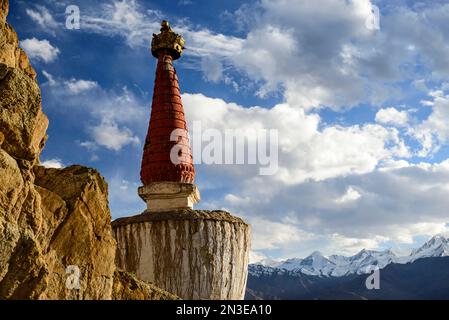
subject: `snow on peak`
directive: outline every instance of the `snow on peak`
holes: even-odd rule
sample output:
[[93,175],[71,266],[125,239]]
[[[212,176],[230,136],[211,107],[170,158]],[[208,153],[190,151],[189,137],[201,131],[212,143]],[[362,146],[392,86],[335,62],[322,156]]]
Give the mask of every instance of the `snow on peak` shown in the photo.
[[337,277],[352,274],[364,274],[372,272],[373,268],[377,268],[381,269],[392,263],[410,263],[420,258],[449,256],[449,238],[439,235],[433,237],[419,248],[413,250],[409,256],[403,256],[399,257],[391,250],[377,251],[364,249],[354,255],[349,257],[341,255],[332,255],[328,257],[322,255],[319,251],[315,251],[304,259],[297,258],[293,258],[282,261],[278,261],[270,260],[270,263],[262,261],[254,265],[266,266],[273,270],[280,270],[303,273],[307,275],[324,276],[332,276]]
[[413,250],[409,257],[409,261],[407,262],[412,262],[416,260],[421,258],[432,257],[438,257],[449,256],[449,238],[445,238],[445,236],[437,235],[433,237],[419,248]]

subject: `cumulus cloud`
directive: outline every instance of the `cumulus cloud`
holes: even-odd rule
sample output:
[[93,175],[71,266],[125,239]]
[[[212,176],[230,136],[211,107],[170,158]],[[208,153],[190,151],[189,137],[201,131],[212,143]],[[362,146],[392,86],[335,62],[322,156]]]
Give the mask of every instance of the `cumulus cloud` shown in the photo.
[[[144,106],[146,101],[140,101],[138,97],[131,92],[125,87],[118,91],[104,89],[95,81],[75,78],[67,79],[53,76],[44,70],[43,75],[47,78],[47,82],[42,85],[47,89],[49,105],[64,106],[64,109],[58,108],[58,111],[66,112],[70,109],[70,114],[84,117],[88,116],[92,121],[86,123],[86,130],[90,135],[92,140],[79,142],[79,145],[85,148],[91,152],[97,151],[99,146],[115,151],[120,151],[125,145],[132,145],[136,146],[140,145],[140,140],[135,134],[131,128],[135,129],[146,124],[145,120],[149,116]],[[91,123],[94,120],[95,124]]]
[[407,161],[412,154],[396,129],[374,124],[343,126],[323,124],[319,116],[313,113],[305,113],[303,109],[284,104],[277,105],[270,109],[255,107],[245,108],[234,103],[227,103],[220,99],[213,99],[200,94],[182,94],[188,121],[200,120],[203,128],[213,128],[223,132],[228,128],[274,128],[279,130],[279,172],[272,176],[261,176],[249,165],[237,166],[197,166],[200,184],[203,175],[207,176],[208,183],[212,185],[204,188],[227,186],[231,191],[209,205],[219,206],[244,217],[252,224],[255,244],[258,253],[271,251],[282,252],[283,256],[303,255],[318,247],[324,252],[351,254],[363,248],[378,249],[390,242],[411,243],[418,236],[428,236],[446,229],[447,217],[445,209],[448,204],[445,195],[449,189],[449,165],[447,161],[436,164],[413,164]]
[[428,118],[425,120],[418,130],[424,135],[423,131],[431,132],[435,134],[442,143],[449,143],[449,129],[448,125],[449,117],[449,94],[445,94],[444,92],[432,92],[430,93],[433,97],[432,106],[432,111]]
[[[406,81],[413,81],[424,73],[428,78],[438,79],[449,75],[448,62],[449,50],[445,43],[449,40],[443,24],[449,17],[449,4],[436,2],[416,10],[400,5],[381,11],[381,30],[368,29],[365,22],[372,17],[372,3],[368,0],[355,1],[329,0],[314,2],[286,0],[272,1],[261,1],[241,14],[241,8],[236,11],[235,18],[236,24],[245,24],[246,36],[241,38],[214,33],[207,29],[196,29],[188,26],[180,26],[179,30],[186,37],[190,51],[186,49],[186,55],[199,58],[199,68],[205,72],[221,70],[234,70],[242,73],[260,85],[256,93],[261,97],[266,97],[272,92],[282,92],[289,105],[307,108],[328,107],[338,110],[345,110],[365,102],[380,106],[386,100],[400,97],[407,93],[392,85]],[[214,68],[207,68],[208,57],[216,61]],[[420,74],[410,67],[421,62]]]
[[355,189],[351,186],[349,186],[345,194],[335,200],[336,203],[338,204],[342,204],[355,201],[361,197],[361,194]]
[[[224,135],[226,129],[237,129],[246,130],[261,128],[277,129],[279,138],[279,172],[273,177],[287,184],[294,184],[309,180],[322,180],[342,175],[367,173],[373,171],[380,162],[396,156],[401,157],[409,157],[409,152],[396,129],[392,128],[388,129],[376,124],[358,125],[345,127],[339,126],[328,126],[320,129],[320,117],[316,114],[306,114],[304,110],[285,104],[279,104],[270,109],[255,107],[245,108],[241,106],[218,99],[209,98],[201,94],[183,94],[183,100],[188,120],[192,129],[194,121],[200,121],[203,128],[213,128],[221,131]],[[228,169],[243,177],[249,177],[255,172],[245,167],[238,167]]]
[[408,134],[416,139],[420,144],[421,148],[417,153],[418,156],[425,157],[438,152],[442,146],[449,144],[449,130],[446,123],[449,121],[449,97],[447,84],[443,83],[438,89],[428,91],[428,100],[422,100],[421,104],[431,109],[427,117],[417,124],[408,128]]
[[67,81],[65,81],[66,86],[68,87],[69,91],[75,94],[84,91],[93,89],[97,87],[98,87],[98,83],[94,81],[87,80],[83,80],[71,79]]
[[35,38],[27,39],[21,41],[21,46],[26,52],[31,59],[35,59],[40,60],[47,63],[54,61],[57,57],[60,52],[58,48],[52,46],[48,40],[39,40]]
[[279,248],[294,243],[311,239],[312,235],[299,229],[298,227],[291,224],[270,221],[265,219],[253,218],[251,221],[252,230],[258,235],[254,237],[252,243],[252,249],[254,250]]
[[[448,230],[448,220],[446,209],[449,204],[446,195],[449,188],[449,163],[446,161],[438,164],[426,164],[414,165],[386,171],[375,171],[365,174],[334,178],[323,181],[312,181],[290,186],[271,180],[259,180],[256,185],[269,185],[269,191],[253,187],[255,182],[238,184],[239,196],[250,200],[239,202],[225,202],[227,208],[242,215],[252,223],[252,219],[261,219],[282,224],[278,229],[296,230],[299,235],[307,234],[309,238],[299,241],[293,238],[280,244],[273,243],[268,240],[258,243],[258,250],[264,249],[271,250],[275,248],[282,252],[283,256],[302,256],[318,248],[328,254],[337,253],[352,254],[363,248],[376,249],[384,248],[388,243],[407,244],[413,243],[417,236],[428,237]],[[348,185],[360,195],[356,200],[356,205],[347,201],[342,205],[334,201],[348,192]],[[254,238],[271,239],[270,231],[253,228]],[[273,239],[277,239],[277,234],[273,233]]]
[[90,128],[94,140],[98,145],[103,146],[111,150],[118,151],[122,149],[124,145],[130,144],[139,145],[140,141],[138,137],[134,135],[130,129],[126,127],[119,127],[118,124],[112,121],[102,121],[98,126],[94,126]]
[[383,124],[391,125],[401,127],[406,126],[409,120],[409,116],[407,112],[408,111],[400,111],[395,108],[391,107],[389,108],[380,109],[376,114],[375,118],[376,122]]
[[[256,93],[261,97],[280,92],[290,105],[308,109],[326,107],[338,110],[346,110],[362,103],[369,103],[379,106],[389,99],[407,94],[397,84],[407,81],[416,83],[415,78],[444,79],[449,73],[449,49],[446,44],[449,40],[449,36],[445,29],[445,22],[449,17],[449,4],[439,1],[420,5],[419,11],[400,3],[394,6],[382,6],[381,11],[381,29],[367,28],[367,23],[372,17],[372,0],[325,0],[318,2],[287,0],[265,1],[261,0],[251,5],[245,4],[233,13],[227,12],[228,20],[245,32],[243,36],[239,37],[215,32],[202,26],[194,25],[186,19],[178,19],[174,29],[183,35],[188,44],[181,64],[203,71],[206,80],[214,82],[222,81],[235,87],[252,82],[257,88]],[[122,37],[130,47],[147,47],[151,41],[151,30],[158,31],[161,19],[168,16],[159,11],[146,8],[135,0],[122,0],[102,4],[100,9],[94,5],[82,15],[82,30],[112,37]],[[230,79],[237,73],[245,75],[244,84]],[[419,63],[421,68],[412,68]]]
[[233,64],[254,78],[265,82],[260,91],[263,94],[272,90],[284,89],[285,97],[289,103],[306,108],[325,106],[335,109],[346,109],[366,101],[377,106],[392,96],[399,97],[402,93],[397,89],[393,89],[390,85],[406,80],[413,81],[419,75],[410,67],[420,62],[423,67],[419,76],[424,72],[428,77],[437,78],[448,74],[447,62],[449,50],[445,44],[449,38],[442,23],[449,17],[449,5],[445,3],[434,3],[422,6],[418,11],[400,4],[381,9],[381,30],[373,30],[365,26],[371,15],[372,4],[369,0],[357,1],[327,0],[318,2],[279,0],[276,1],[260,1],[258,9],[252,14],[260,16],[248,28],[248,33],[239,54],[234,55]]
[[55,158],[53,159],[48,159],[44,161],[41,162],[41,165],[47,168],[59,168],[57,169],[63,168],[65,167],[61,160],[62,159]]

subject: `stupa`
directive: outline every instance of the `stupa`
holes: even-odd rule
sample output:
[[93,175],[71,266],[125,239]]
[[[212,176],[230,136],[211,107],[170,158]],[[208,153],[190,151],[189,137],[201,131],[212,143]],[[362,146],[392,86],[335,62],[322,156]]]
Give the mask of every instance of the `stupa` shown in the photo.
[[169,211],[175,209],[190,208],[201,199],[197,187],[193,184],[195,173],[187,128],[176,71],[172,62],[180,57],[184,47],[184,39],[172,31],[168,22],[163,20],[161,30],[161,34],[153,36],[151,52],[158,60],[157,64],[150,121],[147,136],[145,142],[141,170],[141,179],[143,186],[139,188],[139,195],[146,201],[148,211]]
[[144,147],[140,176],[142,184],[138,189],[139,196],[146,202],[147,208],[142,214],[113,220],[113,231],[117,244],[116,263],[118,267],[134,274],[142,280],[150,282],[185,299],[243,299],[245,293],[250,245],[250,226],[241,219],[221,210],[193,210],[193,205],[200,200],[200,194],[194,183],[195,171],[177,74],[172,62],[181,57],[185,42],[183,38],[172,30],[168,22],[163,20],[159,34],[153,34],[151,53],[157,59],[157,63],[150,120]]

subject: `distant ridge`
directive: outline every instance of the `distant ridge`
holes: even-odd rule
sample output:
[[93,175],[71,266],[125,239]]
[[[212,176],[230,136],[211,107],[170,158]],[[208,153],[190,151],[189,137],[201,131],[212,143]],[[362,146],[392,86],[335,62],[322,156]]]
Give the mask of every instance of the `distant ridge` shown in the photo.
[[398,256],[390,250],[378,251],[364,249],[352,256],[348,257],[340,255],[323,256],[320,252],[316,251],[303,259],[297,258],[288,259],[283,261],[266,260],[250,265],[249,272],[255,275],[263,273],[290,271],[292,273],[300,273],[305,275],[331,277],[340,277],[352,274],[363,274],[370,273],[374,267],[382,269],[392,263],[401,264],[410,263],[422,258],[435,257],[442,257],[449,256],[449,238],[438,235],[433,237],[419,248],[413,250],[409,256]]

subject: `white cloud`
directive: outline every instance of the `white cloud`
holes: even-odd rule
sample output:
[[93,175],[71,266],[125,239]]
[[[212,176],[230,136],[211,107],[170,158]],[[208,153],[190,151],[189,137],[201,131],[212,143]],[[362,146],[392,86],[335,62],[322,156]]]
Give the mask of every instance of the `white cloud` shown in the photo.
[[[421,62],[427,75],[434,78],[449,73],[448,62],[449,48],[446,44],[449,37],[442,21],[446,21],[449,16],[449,4],[435,3],[415,11],[399,5],[381,10],[381,27],[380,31],[368,30],[365,23],[371,14],[371,3],[367,0],[354,1],[334,0],[326,0],[318,2],[286,0],[260,1],[260,9],[252,14],[260,16],[249,30],[240,54],[236,55],[234,65],[245,71],[253,78],[265,81],[262,91],[278,90],[279,86],[285,89],[285,97],[290,104],[309,108],[327,106],[336,109],[346,109],[365,101],[379,106],[387,97],[398,96],[401,92],[397,89],[392,89],[390,84],[406,80],[414,81],[417,75],[411,66]],[[411,46],[416,50],[408,50]]]
[[[279,104],[270,109],[255,107],[247,108],[218,99],[209,98],[201,94],[183,94],[183,100],[188,121],[201,121],[202,129],[213,128],[224,133],[226,129],[246,129],[263,128],[277,129],[279,137],[279,172],[274,178],[288,184],[296,184],[310,179],[315,180],[322,180],[343,175],[367,173],[373,171],[380,162],[396,156],[406,157],[410,155],[408,150],[395,128],[390,129],[374,124],[367,124],[363,126],[329,126],[319,129],[320,117],[316,114],[306,114],[303,109],[284,104]],[[220,170],[233,170],[232,174],[250,178],[255,172],[243,166],[236,166],[227,169],[220,166]],[[189,128],[194,127],[190,122]]]
[[39,40],[35,38],[32,38],[21,41],[21,46],[26,52],[31,59],[41,60],[47,63],[54,61],[57,57],[60,52],[58,48],[52,46],[48,40]]
[[[140,141],[133,131],[148,124],[146,120],[149,115],[145,107],[146,101],[142,101],[125,87],[118,92],[113,90],[106,90],[99,85],[96,81],[72,78],[72,79],[57,78],[45,71],[43,71],[44,76],[49,80],[43,85],[48,87],[48,98],[51,105],[62,106],[71,113],[75,114],[79,113],[92,119],[96,124],[89,123],[86,127],[87,132],[91,135],[91,140],[79,142],[79,145],[91,152],[97,151],[99,146],[115,151],[119,151],[128,144],[136,146],[140,145]],[[95,154],[92,159],[98,158]]]
[[432,111],[428,118],[423,123],[420,128],[421,133],[425,132],[426,130],[436,134],[440,141],[444,143],[449,143],[449,128],[448,124],[449,118],[449,94],[445,95],[443,93],[434,96],[433,102]]
[[42,162],[41,165],[47,168],[56,168],[58,169],[63,168],[65,167],[61,160],[56,158],[52,159],[49,159]]
[[358,238],[346,237],[336,233],[328,236],[328,242],[327,246],[325,250],[328,254],[335,254],[335,252],[344,255],[352,255],[358,252],[363,249],[374,250],[379,249],[380,245],[385,242],[386,238],[377,236],[372,238]]
[[272,249],[286,257],[304,255],[318,248],[327,253],[352,254],[363,248],[378,249],[392,241],[409,244],[417,236],[426,236],[444,229],[448,219],[445,208],[449,206],[446,195],[449,189],[449,165],[445,162],[438,164],[420,164],[414,165],[403,159],[413,156],[396,128],[387,128],[377,124],[342,126],[323,124],[318,115],[284,103],[269,109],[257,107],[244,108],[236,104],[206,97],[200,94],[182,94],[186,115],[189,121],[201,120],[203,129],[212,128],[222,131],[232,128],[274,128],[279,130],[279,172],[273,176],[261,176],[250,166],[197,166],[198,178],[202,183],[202,177],[207,175],[207,184],[214,186],[231,186],[229,192],[211,205],[223,207],[245,218],[253,225],[254,249],[259,253],[268,254]]
[[[449,40],[449,33],[445,32],[445,22],[449,17],[449,3],[435,2],[420,6],[420,10],[410,9],[402,3],[381,10],[381,29],[377,31],[366,27],[366,22],[371,16],[372,2],[368,0],[349,1],[343,0],[323,0],[319,2],[288,0],[260,1],[252,5],[243,5],[233,14],[227,13],[229,21],[246,33],[242,38],[214,32],[202,26],[194,25],[187,19],[176,19],[156,10],[149,10],[135,0],[124,0],[107,2],[100,7],[93,5],[82,16],[82,30],[113,37],[122,37],[130,47],[147,47],[151,41],[151,31],[158,32],[162,18],[177,20],[173,30],[183,35],[187,42],[182,65],[204,71],[204,78],[213,82],[223,81],[235,87],[249,87],[262,97],[281,92],[290,106],[306,108],[328,107],[338,110],[350,108],[366,102],[379,106],[389,98],[406,94],[397,84],[408,80],[423,88],[416,78],[445,79],[449,73],[449,48],[446,44]],[[228,81],[235,72],[247,76],[239,81]],[[411,68],[418,63],[424,68]]]
[[58,23],[57,23],[48,9],[42,6],[36,6],[36,9],[27,8],[26,11],[27,15],[35,22],[45,30],[49,30],[55,29],[58,27]]
[[[423,73],[431,79],[445,78],[449,73],[448,63],[449,47],[444,44],[449,40],[443,22],[449,18],[449,5],[440,3],[424,6],[419,12],[400,5],[381,11],[381,29],[377,31],[366,28],[366,22],[371,15],[372,3],[368,0],[353,1],[335,0],[326,0],[318,2],[287,0],[271,1],[261,1],[241,15],[241,7],[237,10],[234,19],[236,25],[245,24],[247,33],[245,37],[239,38],[214,33],[209,30],[180,26],[179,31],[187,38],[187,45],[192,51],[186,50],[186,56],[200,57],[200,68],[208,79],[208,72],[215,69],[204,67],[208,58],[216,61],[217,70],[237,70],[246,75],[259,86],[257,94],[263,98],[273,92],[282,92],[287,102],[292,106],[307,108],[328,107],[339,110],[353,107],[365,102],[380,106],[387,99],[409,94],[391,84],[407,81],[413,81]],[[411,66],[421,63],[423,68],[419,75]],[[218,73],[212,79],[219,79]]]
[[91,90],[99,87],[98,83],[95,81],[81,79],[77,79],[73,78],[68,80],[64,79],[56,78],[45,70],[41,71],[49,83],[47,84],[52,87],[61,87],[58,89],[62,89],[65,86],[67,94],[77,94],[82,92]]
[[396,126],[401,127],[406,126],[409,120],[409,117],[407,111],[400,111],[395,108],[392,107],[388,108],[380,109],[376,114],[375,118],[376,122],[383,124]]
[[361,194],[351,186],[349,186],[345,194],[335,200],[336,203],[338,204],[342,204],[350,202],[353,202],[361,197]]
[[81,22],[81,29],[87,31],[109,36],[120,36],[125,38],[128,45],[132,47],[139,46],[146,46],[150,43],[152,34],[149,30],[158,30],[160,27],[161,15],[158,11],[150,10],[144,11],[135,0],[126,0],[122,1],[111,1],[110,3],[102,4],[101,8],[95,8],[89,11],[97,13],[95,15],[83,14]]
[[[101,14],[91,15],[87,14],[82,17],[82,30],[112,37],[118,36],[124,38],[129,46],[133,48],[138,47],[147,47],[151,41],[151,33],[147,30],[153,30],[156,34],[160,27],[160,23],[163,18],[166,20],[167,16],[158,11],[152,10],[146,10],[134,0],[127,0],[123,1],[113,1],[110,3],[102,5],[102,9],[90,10],[96,12],[101,12]],[[187,49],[183,52],[184,57],[181,63],[186,67],[190,66],[195,69],[203,71],[205,80],[217,82],[222,80],[230,84],[234,87],[238,87],[238,84],[230,80],[229,76],[225,75],[222,60],[230,57],[241,51],[243,40],[236,37],[215,33],[205,28],[200,28],[192,26],[185,19],[177,19],[177,24],[173,26],[175,32],[180,33],[186,40],[188,44]]]
[[223,66],[219,60],[208,57],[206,57],[201,60],[201,67],[203,71],[205,79],[207,80],[215,83],[221,80],[223,76]]
[[67,108],[72,108],[83,109],[83,111],[87,111],[96,118],[113,121],[117,123],[135,124],[137,121],[148,118],[148,113],[145,107],[146,101],[140,101],[138,96],[129,91],[126,86],[122,88],[118,91],[114,90],[107,90],[101,87],[96,81],[90,80],[71,78],[73,79],[56,78],[46,72],[43,74],[47,77],[51,95],[49,98],[53,99],[57,105],[63,105]]
[[411,164],[408,162],[404,160],[394,160],[390,159],[382,162],[380,167],[379,168],[380,171],[388,171],[388,170],[404,168],[409,167]]
[[449,96],[448,92],[449,88],[445,88],[447,84],[443,83],[440,88],[428,91],[429,100],[421,101],[423,105],[430,108],[431,112],[426,119],[414,126],[408,128],[408,134],[415,138],[421,144],[421,150],[417,151],[417,156],[424,157],[437,153],[443,145],[447,145],[449,142],[449,129],[447,125],[449,118]]
[[91,141],[83,141],[79,143],[80,146],[85,148],[90,151],[94,151],[98,149],[98,147],[96,143]]
[[47,80],[49,85],[52,86],[56,85],[56,82],[54,78],[51,74],[44,70],[42,72],[43,74]]
[[66,86],[68,87],[69,91],[75,94],[80,93],[80,92],[90,90],[98,87],[98,83],[94,81],[84,80],[70,79],[72,80],[65,81]]
[[139,145],[140,141],[138,137],[134,135],[130,129],[126,127],[119,127],[118,124],[112,121],[103,121],[97,126],[91,127],[91,131],[95,142],[99,145],[111,150],[118,151],[122,149],[125,145],[130,144]]
[[[275,231],[272,236],[266,229],[255,227],[252,234],[257,241],[257,250],[267,250],[278,249],[284,257],[303,256],[318,248],[325,253],[352,254],[363,248],[378,249],[387,244],[395,243],[412,244],[417,236],[426,237],[443,232],[447,232],[449,219],[446,209],[449,205],[447,194],[449,187],[449,163],[446,161],[438,164],[427,164],[411,165],[385,171],[376,171],[366,174],[334,178],[319,182],[309,181],[293,186],[284,184],[265,178],[257,183],[241,183],[235,178],[234,192],[238,191],[239,197],[249,200],[241,202],[237,201],[227,202],[227,208],[231,211],[243,216],[252,223],[254,218],[284,225],[275,227],[290,236],[280,239]],[[362,195],[356,199],[356,205],[349,205],[348,201],[338,204],[334,202],[343,194],[347,194],[351,187]],[[267,188],[254,188],[254,185],[263,185]],[[299,233],[295,236],[291,236],[295,232]]]
[[266,255],[263,254],[259,252],[252,250],[251,250],[249,254],[249,263],[256,263],[261,261],[267,258]]
[[250,220],[252,231],[256,236],[254,236],[251,245],[253,250],[268,249],[273,249],[280,248],[286,245],[309,239],[313,236],[301,230],[296,226],[288,224],[266,220],[266,219],[255,218]]

